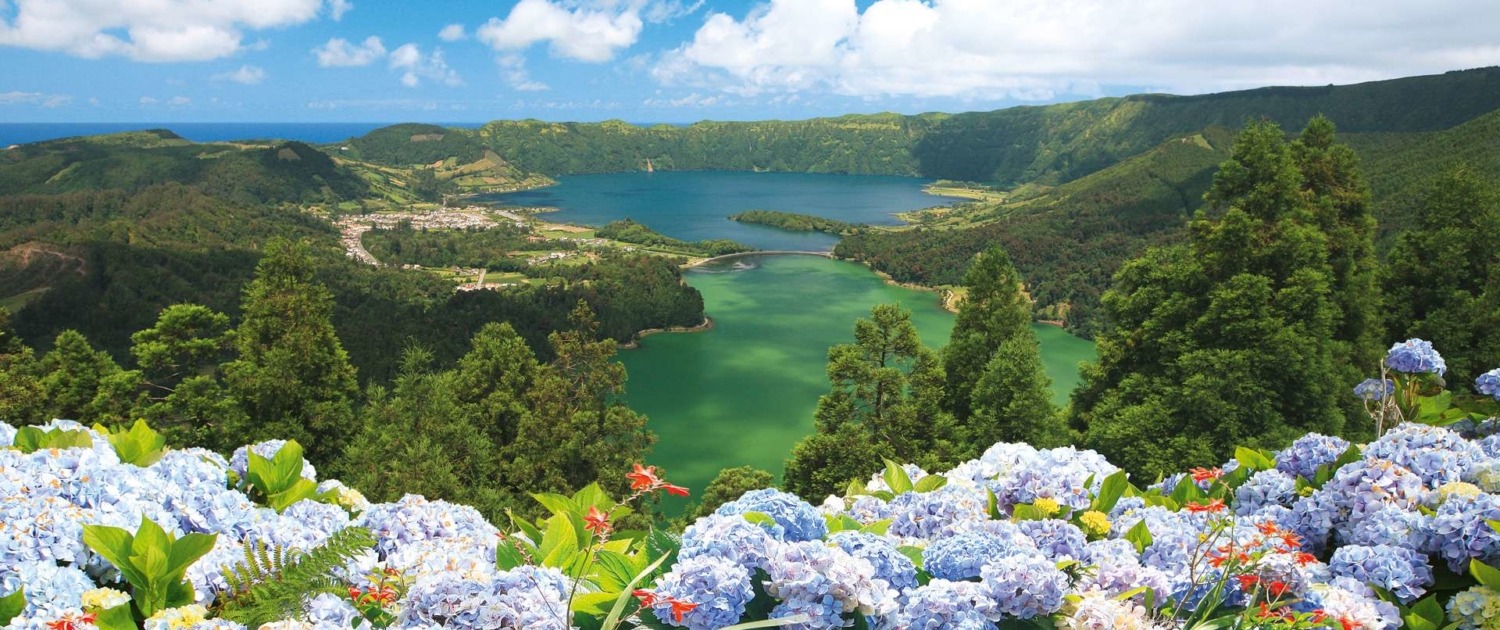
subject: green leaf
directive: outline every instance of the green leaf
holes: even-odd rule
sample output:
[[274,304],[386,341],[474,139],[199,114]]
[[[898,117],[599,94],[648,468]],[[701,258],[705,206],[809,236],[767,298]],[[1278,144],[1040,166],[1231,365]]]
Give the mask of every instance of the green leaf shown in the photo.
[[[94,625],[101,630],[138,630],[130,604],[127,603],[98,612]],[[3,615],[0,615],[0,620],[3,620]]]
[[662,555],[640,572],[626,585],[617,598],[614,605],[601,626],[601,630],[615,630],[618,626],[626,605],[633,596],[633,592],[638,586],[670,557],[670,553]]
[[277,492],[268,493],[267,498],[268,507],[272,508],[279,513],[283,512],[289,507],[303,500],[315,498],[317,494],[317,484],[299,476],[288,486]]
[[618,590],[612,589],[606,592],[579,593],[574,596],[569,608],[574,612],[594,616],[605,614],[609,610],[609,606],[623,593]]
[[1420,600],[1404,611],[1402,616],[1406,623],[1406,627],[1412,630],[1438,630],[1443,624],[1445,620],[1445,613],[1443,607],[1438,601],[1437,596],[1434,594]]
[[1091,503],[1090,509],[1108,514],[1114,508],[1118,501],[1125,492],[1129,485],[1127,472],[1117,471],[1104,479],[1101,483],[1099,491]]
[[907,545],[898,547],[898,552],[905,556],[912,561],[915,566],[920,569],[924,565],[923,550],[918,547]]
[[613,593],[625,588],[631,582],[637,571],[633,561],[627,556],[619,553],[608,551],[600,551],[595,558],[598,568],[594,574],[595,580],[601,589]]
[[573,494],[572,501],[581,511],[586,512],[588,507],[592,506],[606,511],[617,504],[595,481]]
[[920,493],[932,492],[947,485],[948,479],[942,475],[936,474],[930,474],[917,481],[914,487],[915,492]]
[[520,541],[514,538],[506,537],[498,542],[496,553],[496,567],[503,571],[508,571],[526,564],[526,558],[517,547]]
[[538,559],[541,566],[557,568],[565,568],[574,553],[579,552],[578,536],[572,520],[565,515],[556,515],[549,519],[547,528],[538,547],[538,552],[542,557]]
[[845,498],[860,496],[868,494],[863,484],[856,480],[851,480],[846,490]]
[[1254,471],[1268,470],[1275,467],[1275,460],[1257,450],[1246,447],[1238,447],[1235,451],[1235,459],[1239,462],[1241,467]]
[[582,511],[580,505],[576,503],[570,498],[559,494],[551,493],[534,493],[531,496],[552,514],[556,515]]
[[149,427],[145,420],[137,420],[128,431],[111,432],[101,425],[95,425],[95,430],[104,433],[122,462],[141,467],[147,467],[159,460],[165,453],[165,437]]
[[1031,521],[1044,520],[1049,517],[1039,509],[1029,504],[1019,504],[1012,507],[1012,520],[1017,522],[1024,521]]
[[740,514],[747,522],[765,527],[773,528],[778,525],[774,518],[767,514],[760,512],[751,511]]
[[1494,520],[1486,520],[1486,524],[1493,530],[1498,533],[1500,533],[1500,521]]
[[909,476],[901,466],[892,460],[885,460],[886,467],[883,474],[883,478],[893,494],[898,495],[912,491],[914,487]]
[[880,536],[884,536],[887,532],[893,520],[888,518],[876,521],[862,527],[860,531]]
[[169,575],[180,581],[190,566],[213,549],[217,540],[217,534],[189,533],[172,543],[169,558]]
[[1135,546],[1138,553],[1143,553],[1146,548],[1150,547],[1154,540],[1144,520],[1140,520],[1136,525],[1129,529],[1123,537],[1125,540],[1129,541]]
[[749,630],[757,628],[763,628],[780,627],[795,624],[806,623],[810,618],[805,614],[799,614],[794,616],[758,621],[748,622],[725,627],[719,630]]
[[1482,585],[1493,589],[1500,590],[1500,570],[1490,566],[1476,559],[1471,559],[1470,564],[1470,572],[1477,581]]
[[121,528],[106,526],[85,524],[82,539],[88,547],[103,557],[123,575],[130,584],[144,588],[148,585],[147,577],[140,572],[130,560],[134,537],[127,531]]
[[26,604],[26,599],[24,593],[24,586],[13,593],[0,598],[0,627],[9,625],[12,620],[17,617],[25,610]]
[[92,446],[92,438],[88,432],[80,430],[74,430],[54,429],[45,431],[37,427],[21,427],[13,439],[13,446],[24,453],[33,453],[39,450],[51,449],[84,448]]
[[986,487],[987,512],[990,518],[996,520],[1004,520],[1004,515],[999,511],[998,504],[998,496],[991,490]]

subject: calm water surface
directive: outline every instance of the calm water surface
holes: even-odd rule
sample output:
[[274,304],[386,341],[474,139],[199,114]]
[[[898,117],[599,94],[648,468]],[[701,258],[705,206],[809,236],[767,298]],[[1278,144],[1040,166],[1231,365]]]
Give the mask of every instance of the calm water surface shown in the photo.
[[551,220],[597,226],[628,216],[662,233],[682,240],[730,239],[764,250],[830,251],[839,238],[827,234],[789,232],[763,226],[746,225],[728,220],[727,216],[748,210],[759,209],[803,213],[854,223],[892,226],[900,223],[894,213],[950,204],[957,199],[930,195],[921,191],[927,180],[901,177],[818,174],[695,171],[689,172],[634,172],[561,177],[556,186],[530,191],[490,196],[489,200],[511,205],[556,207],[560,210],[546,217]]

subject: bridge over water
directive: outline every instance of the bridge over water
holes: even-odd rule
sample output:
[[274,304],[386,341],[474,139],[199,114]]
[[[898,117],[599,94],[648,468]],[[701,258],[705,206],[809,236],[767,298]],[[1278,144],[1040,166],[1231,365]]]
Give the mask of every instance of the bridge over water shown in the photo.
[[827,251],[770,250],[772,251],[754,251],[729,254],[706,259],[687,266],[690,267],[695,267],[723,261],[746,257],[770,255],[798,255],[815,256],[827,258],[833,258],[832,253]]

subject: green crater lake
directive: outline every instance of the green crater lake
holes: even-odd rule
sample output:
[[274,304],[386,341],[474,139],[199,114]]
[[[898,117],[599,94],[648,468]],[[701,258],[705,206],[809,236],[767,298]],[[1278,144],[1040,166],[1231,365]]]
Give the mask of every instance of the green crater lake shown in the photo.
[[[701,292],[715,327],[705,332],[650,335],[636,349],[624,350],[619,355],[629,374],[626,401],[635,409],[646,414],[658,439],[651,462],[666,467],[671,480],[700,492],[721,468],[750,464],[778,475],[792,446],[812,429],[816,401],[829,387],[825,371],[828,347],[853,340],[853,322],[879,303],[898,303],[911,311],[924,343],[935,348],[945,345],[955,318],[940,307],[937,294],[889,285],[862,265],[812,256],[760,256],[739,259],[687,272],[687,281]],[[1057,401],[1062,402],[1077,383],[1077,362],[1094,358],[1093,344],[1051,326],[1036,325]],[[665,509],[679,511],[685,500],[667,499]]]

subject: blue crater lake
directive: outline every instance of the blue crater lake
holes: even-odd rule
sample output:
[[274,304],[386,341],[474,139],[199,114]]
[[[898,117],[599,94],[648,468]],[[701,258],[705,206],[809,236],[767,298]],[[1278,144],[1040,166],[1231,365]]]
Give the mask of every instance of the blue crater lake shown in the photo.
[[951,204],[959,199],[930,195],[921,190],[928,180],[888,176],[858,176],[829,174],[692,171],[684,172],[636,172],[564,176],[549,188],[482,197],[485,201],[523,207],[553,207],[559,210],[547,216],[548,220],[594,226],[629,217],[661,233],[681,240],[729,239],[763,250],[827,251],[833,247],[839,237],[827,234],[790,232],[764,226],[741,224],[727,219],[732,214],[755,209],[802,213],[846,222],[876,225],[900,225],[896,213]]

